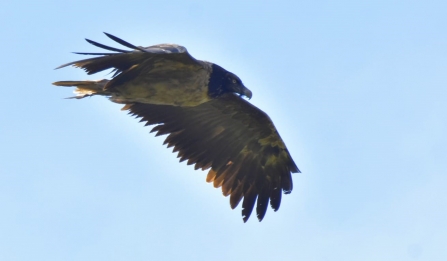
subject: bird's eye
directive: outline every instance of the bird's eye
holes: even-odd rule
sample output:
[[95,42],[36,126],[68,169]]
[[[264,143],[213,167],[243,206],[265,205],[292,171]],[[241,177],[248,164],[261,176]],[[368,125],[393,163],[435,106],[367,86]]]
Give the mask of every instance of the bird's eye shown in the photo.
[[234,79],[232,80],[233,84],[236,84],[236,80]]

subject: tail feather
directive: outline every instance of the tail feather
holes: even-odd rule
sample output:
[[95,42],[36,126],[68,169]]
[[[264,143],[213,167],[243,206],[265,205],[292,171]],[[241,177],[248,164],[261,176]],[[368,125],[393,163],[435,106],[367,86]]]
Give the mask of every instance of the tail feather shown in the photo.
[[73,97],[68,97],[70,98],[74,98],[79,99],[95,95],[100,95],[107,96],[111,94],[107,91],[105,91],[104,86],[110,81],[105,79],[104,80],[94,81],[61,81],[55,82],[52,84],[57,86],[72,87],[76,87],[75,91],[73,92],[77,95]]

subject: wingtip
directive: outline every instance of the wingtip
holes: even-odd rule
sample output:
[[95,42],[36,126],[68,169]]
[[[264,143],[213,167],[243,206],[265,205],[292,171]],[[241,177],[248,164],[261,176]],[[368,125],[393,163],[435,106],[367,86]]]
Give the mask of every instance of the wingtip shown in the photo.
[[114,39],[119,39],[119,38],[109,33],[105,32],[103,32],[106,36],[115,41],[117,41]]
[[117,41],[114,39],[121,39],[116,36],[106,32],[103,32],[105,35],[111,39]]
[[141,47],[136,46],[113,35],[105,32],[103,32],[105,35],[114,41],[124,46],[125,46],[134,50],[138,50],[144,52],[148,52],[148,51]]

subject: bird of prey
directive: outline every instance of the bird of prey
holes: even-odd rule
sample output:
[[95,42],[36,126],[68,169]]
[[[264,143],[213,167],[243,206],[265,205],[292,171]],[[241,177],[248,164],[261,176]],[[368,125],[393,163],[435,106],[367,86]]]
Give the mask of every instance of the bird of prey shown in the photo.
[[177,152],[181,162],[187,160],[188,165],[194,164],[195,169],[209,170],[205,181],[213,183],[215,188],[222,187],[223,196],[230,196],[230,206],[234,209],[243,198],[242,213],[244,223],[248,220],[256,203],[256,211],[259,222],[264,218],[269,202],[275,212],[280,206],[282,193],[289,194],[293,187],[291,174],[300,172],[268,115],[242,97],[252,98],[252,92],[244,86],[240,78],[216,64],[195,59],[187,51],[185,47],[174,44],[160,44],[147,47],[135,46],[115,36],[105,33],[112,40],[130,49],[124,50],[109,46],[87,39],[90,44],[112,52],[90,53],[76,53],[84,55],[95,55],[96,57],[68,63],[57,68],[72,66],[81,68],[90,75],[108,69],[113,69],[112,79],[95,81],[57,81],[53,85],[75,87],[76,98],[80,99],[86,97],[99,95],[108,97],[112,102],[124,104],[123,110],[129,110],[129,114],[136,116],[148,125],[156,125],[150,130],[158,136],[167,134],[164,143],[173,148],[173,152]]

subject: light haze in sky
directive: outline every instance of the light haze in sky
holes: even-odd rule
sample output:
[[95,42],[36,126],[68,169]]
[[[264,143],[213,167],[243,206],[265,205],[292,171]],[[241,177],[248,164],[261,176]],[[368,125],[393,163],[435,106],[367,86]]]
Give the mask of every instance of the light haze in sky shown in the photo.
[[[26,1],[3,1],[0,6],[1,59],[0,150],[0,261],[134,260],[305,260],[310,261],[447,260],[447,1],[167,1]],[[101,97],[73,100],[63,99],[74,95],[71,88],[56,87],[50,84],[55,81],[111,78],[107,71],[90,76],[73,67],[54,70],[58,65],[88,57],[70,53],[101,51],[83,40],[87,38],[122,49],[101,32],[108,32],[136,45],[146,46],[162,43],[176,43],[185,46],[195,58],[213,62],[238,75],[253,94],[252,103],[270,115],[302,173],[293,175],[294,191],[284,196],[279,211],[269,210],[260,224],[254,215],[244,225],[240,206],[233,211],[220,190],[205,182],[206,173],[178,161],[173,153],[162,144],[164,138],[149,134],[150,129],[120,110],[121,106]]]

